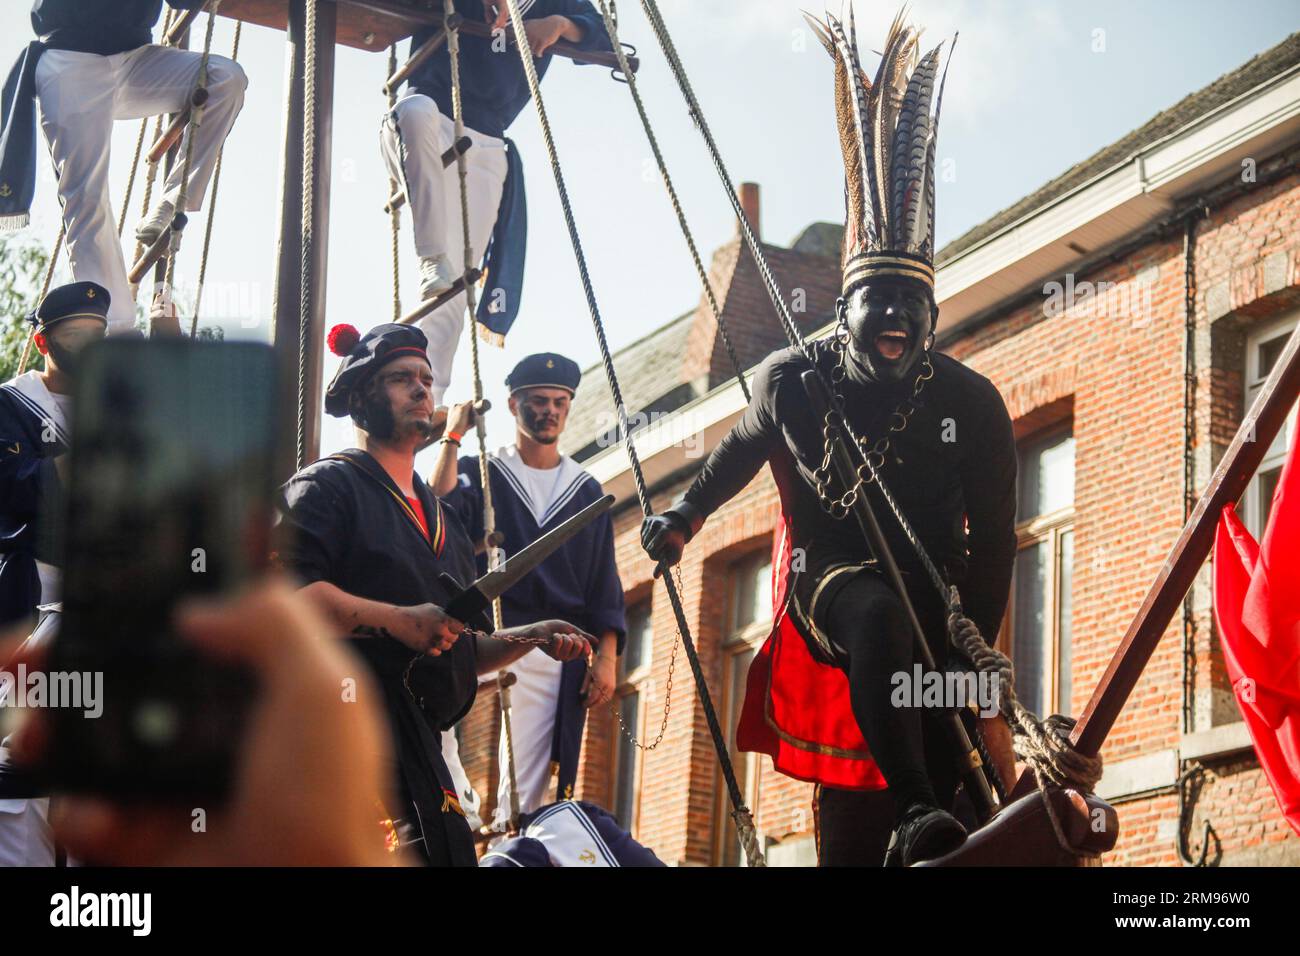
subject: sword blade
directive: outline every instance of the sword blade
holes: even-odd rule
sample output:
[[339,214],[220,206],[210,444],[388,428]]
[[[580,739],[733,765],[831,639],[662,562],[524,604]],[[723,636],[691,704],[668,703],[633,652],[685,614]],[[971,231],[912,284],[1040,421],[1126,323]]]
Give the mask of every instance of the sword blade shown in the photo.
[[613,495],[606,495],[589,505],[506,560],[502,565],[479,578],[459,595],[448,602],[447,613],[461,621],[489,605],[495,598],[499,597],[597,518],[611,509],[615,499]]

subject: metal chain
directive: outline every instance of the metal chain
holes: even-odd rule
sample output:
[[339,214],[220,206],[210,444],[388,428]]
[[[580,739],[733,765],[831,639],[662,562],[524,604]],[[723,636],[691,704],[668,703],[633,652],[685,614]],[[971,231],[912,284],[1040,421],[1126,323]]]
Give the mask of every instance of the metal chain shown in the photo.
[[[224,155],[224,143],[218,151],[210,190],[203,245],[201,251],[198,276],[191,319],[190,339],[196,339],[202,295],[205,284],[218,195],[222,172]],[[236,20],[233,38],[231,60],[237,63],[242,33],[243,20]]]
[[[682,636],[680,628],[675,635],[665,684],[664,707],[660,727],[654,741],[648,745],[639,741],[623,720],[617,700],[611,700],[610,709],[615,715],[622,735],[639,750],[646,752],[656,749],[664,738],[669,720],[675,665]],[[678,589],[682,590],[682,586],[679,568],[675,568]]]
[[[628,424],[628,417],[591,280],[540,87],[535,65],[527,42],[523,19],[518,0],[505,0],[531,97],[534,103],[589,312],[600,351],[603,365],[614,402],[639,501],[644,514],[652,514],[649,496],[640,462]],[[718,717],[690,633],[680,595],[671,575],[664,574],[664,581],[696,684],[710,734],[733,808],[743,811],[744,803]],[[763,859],[752,832],[747,833],[747,853],[752,848],[751,865],[763,866]]]
[[[819,468],[814,471],[814,480],[820,505],[825,512],[837,520],[845,519],[864,488],[879,479],[879,471],[884,465],[894,435],[904,431],[916,409],[916,403],[926,382],[933,377],[934,371],[928,350],[923,355],[920,370],[914,380],[911,395],[899,403],[891,414],[888,431],[873,444],[868,445],[865,435],[855,439],[864,460],[856,469],[854,485],[837,498],[831,496],[830,487],[834,479],[833,459],[836,442],[840,440],[840,420],[836,411],[829,411],[825,417],[823,427],[823,459]],[[848,330],[841,325],[836,330],[830,349],[838,354],[839,361],[831,376],[834,382],[842,381],[846,370],[846,344],[841,335],[841,327],[846,335]],[[834,393],[841,408],[844,402],[843,396]]]

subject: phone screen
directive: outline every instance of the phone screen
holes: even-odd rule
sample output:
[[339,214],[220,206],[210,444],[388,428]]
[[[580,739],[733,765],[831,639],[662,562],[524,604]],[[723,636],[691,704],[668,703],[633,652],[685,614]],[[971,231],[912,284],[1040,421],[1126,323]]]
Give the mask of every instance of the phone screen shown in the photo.
[[137,341],[109,339],[85,350],[74,393],[71,450],[63,528],[63,615],[51,648],[50,671],[102,676],[102,704],[97,717],[65,707],[52,711],[51,775],[63,788],[155,797],[220,794],[227,785],[252,685],[243,671],[198,654],[169,626],[176,603],[187,596],[229,593],[262,570],[267,563],[275,455],[278,437],[276,364],[270,347],[254,343],[207,343],[176,339]]

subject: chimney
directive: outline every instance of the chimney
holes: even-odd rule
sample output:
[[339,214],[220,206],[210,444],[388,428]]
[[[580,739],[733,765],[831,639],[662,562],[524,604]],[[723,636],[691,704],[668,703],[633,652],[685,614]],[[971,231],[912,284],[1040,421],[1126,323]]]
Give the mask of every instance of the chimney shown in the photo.
[[[749,182],[742,182],[739,187],[739,200],[745,216],[757,240],[762,241],[760,187],[757,183]],[[742,234],[738,222],[737,229],[737,235]]]

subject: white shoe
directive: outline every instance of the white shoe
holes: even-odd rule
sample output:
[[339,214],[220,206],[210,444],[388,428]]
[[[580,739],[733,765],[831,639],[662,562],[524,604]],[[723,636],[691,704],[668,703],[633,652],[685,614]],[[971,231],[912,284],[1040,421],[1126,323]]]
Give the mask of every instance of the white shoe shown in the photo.
[[454,273],[449,259],[446,255],[420,257],[421,298],[425,300],[435,298],[450,289],[455,282],[457,277]]
[[145,246],[150,246],[154,243],[164,230],[170,227],[175,215],[174,205],[169,200],[162,200],[155,207],[150,215],[137,224],[135,236],[138,242]]

